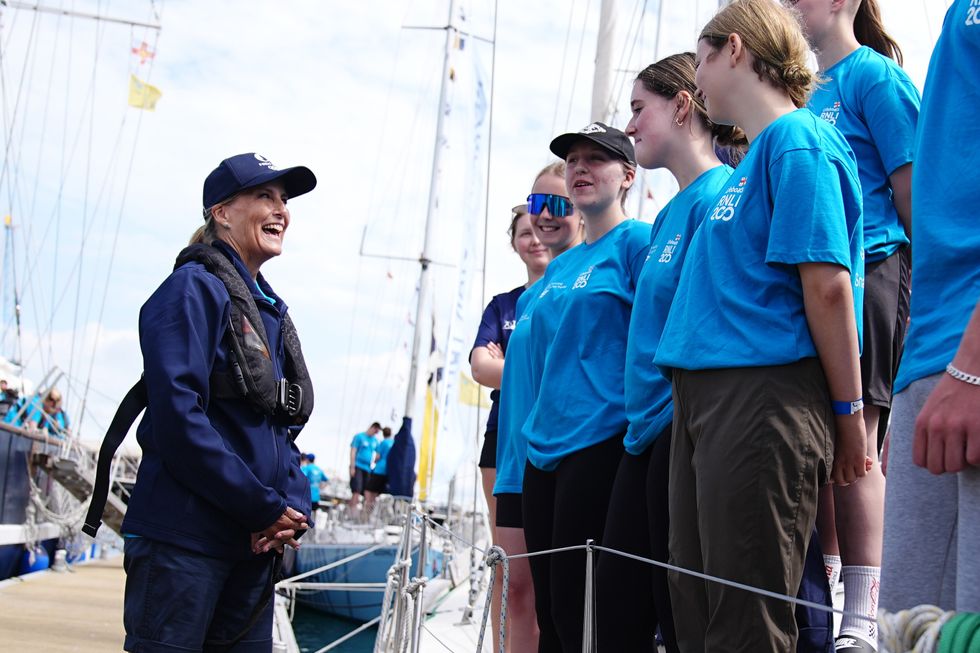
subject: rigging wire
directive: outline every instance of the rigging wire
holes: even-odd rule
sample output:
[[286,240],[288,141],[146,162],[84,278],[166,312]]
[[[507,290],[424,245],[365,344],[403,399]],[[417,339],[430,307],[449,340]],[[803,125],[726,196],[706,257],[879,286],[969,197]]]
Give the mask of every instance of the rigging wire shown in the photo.
[[573,0],[569,5],[569,13],[568,22],[561,60],[561,67],[558,82],[558,89],[556,93],[551,129],[550,134],[556,134],[558,114],[561,101],[561,94],[565,73],[565,69],[567,58],[576,0]]
[[[92,352],[89,362],[89,369],[87,374],[78,418],[79,430],[76,436],[80,435],[82,420],[85,414],[89,392],[92,388],[92,380],[95,361],[101,335],[102,326],[118,244],[130,183],[135,162],[137,146],[145,111],[140,111],[137,118],[134,135],[120,201],[112,243],[107,265],[103,290],[92,347]],[[157,52],[160,30],[154,30],[153,52]],[[147,82],[151,80],[155,59],[151,59],[147,71]],[[122,133],[128,113],[124,113],[123,121],[118,132]],[[158,19],[163,8],[159,12],[155,12]]]
[[571,120],[571,114],[575,97],[575,91],[577,83],[578,75],[584,49],[584,40],[586,32],[586,26],[591,5],[591,0],[587,0],[579,43],[578,57],[576,59],[576,63],[574,71],[571,91],[569,96],[568,109],[566,116],[564,128],[567,129]]
[[[354,294],[355,302],[351,315],[346,358],[348,362],[344,367],[344,377],[341,389],[341,401],[336,412],[337,416],[337,425],[334,432],[343,433],[348,421],[351,408],[348,407],[347,398],[350,385],[351,367],[349,362],[352,358],[355,329],[360,308],[361,286],[363,280],[365,262],[363,257],[359,256]],[[403,30],[400,28],[397,35],[393,63],[389,68],[391,72],[385,97],[385,111],[381,137],[375,158],[375,171],[380,167],[386,139],[388,126],[390,102],[398,63],[401,59],[402,37]],[[377,206],[376,195],[372,191],[368,215],[372,216],[377,214]],[[401,22],[405,24],[405,17],[412,8],[411,2],[406,9]],[[390,214],[397,215],[397,206]]]
[[[82,231],[85,232],[90,219],[94,222],[94,209],[90,215],[89,196],[91,185],[92,153],[95,127],[97,74],[102,37],[105,31],[105,27],[100,21],[95,24],[95,51],[93,56],[91,80],[92,93],[90,95],[91,102],[89,115],[88,136],[88,146],[86,154],[84,181],[84,192],[82,206]],[[71,334],[67,375],[74,378],[76,342],[82,291],[82,279],[84,275],[84,266],[85,238],[79,242],[79,272],[77,276],[74,311]],[[97,13],[101,13],[102,4],[101,0],[97,4]],[[65,404],[71,400],[66,392]]]
[[[646,13],[647,0],[637,0],[636,9],[630,22],[616,74],[619,81],[612,98],[613,112],[609,123],[614,126],[619,113],[620,100],[628,81],[632,81],[629,66],[633,59],[633,54],[641,33]],[[631,41],[629,35],[629,30],[635,25],[635,31]],[[629,43],[628,51],[625,43]]]

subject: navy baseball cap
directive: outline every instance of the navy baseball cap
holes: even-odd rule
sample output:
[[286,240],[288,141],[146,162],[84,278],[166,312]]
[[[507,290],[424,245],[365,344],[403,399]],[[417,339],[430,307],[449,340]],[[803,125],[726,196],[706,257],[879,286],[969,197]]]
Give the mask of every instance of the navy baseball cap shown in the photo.
[[585,139],[595,143],[631,165],[636,166],[634,146],[624,132],[600,122],[593,122],[579,131],[563,134],[555,138],[550,144],[550,150],[564,161],[572,145],[578,140]]
[[226,158],[206,178],[203,189],[203,204],[206,218],[210,208],[246,189],[278,180],[282,182],[288,197],[293,198],[313,190],[317,184],[315,176],[311,170],[303,166],[279,168],[262,155],[254,153],[245,153]]

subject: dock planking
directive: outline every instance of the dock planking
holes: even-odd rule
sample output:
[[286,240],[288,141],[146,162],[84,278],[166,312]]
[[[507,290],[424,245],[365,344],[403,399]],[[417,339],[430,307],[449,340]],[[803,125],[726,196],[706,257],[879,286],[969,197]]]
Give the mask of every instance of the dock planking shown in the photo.
[[122,650],[124,632],[122,620],[125,576],[122,566],[123,557],[118,555],[106,560],[99,560],[73,566],[71,571],[61,572],[46,571],[26,577],[23,581],[12,580],[0,585],[0,642],[4,651],[44,651],[48,653],[102,653]]

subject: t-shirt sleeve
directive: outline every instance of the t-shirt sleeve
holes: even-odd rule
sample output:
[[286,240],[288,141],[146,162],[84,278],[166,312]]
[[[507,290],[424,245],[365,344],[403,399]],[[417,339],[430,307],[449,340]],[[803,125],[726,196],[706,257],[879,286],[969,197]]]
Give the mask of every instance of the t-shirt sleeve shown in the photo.
[[472,349],[486,345],[491,342],[500,344],[503,340],[503,335],[500,314],[499,301],[497,297],[494,297],[487,306],[484,311],[474,344],[470,351],[472,356]]
[[652,226],[646,225],[651,228],[639,228],[634,231],[627,240],[627,262],[630,279],[630,288],[634,290],[646,260],[651,245],[652,233]]
[[913,160],[915,136],[920,104],[919,92],[909,79],[893,76],[874,85],[864,98],[864,118],[885,170],[890,176],[897,169]]
[[775,160],[769,170],[770,192],[773,206],[766,262],[793,265],[812,262],[836,263],[850,270],[849,237],[845,209],[844,185],[849,189],[856,183],[841,167],[840,162],[834,160],[821,150],[815,148],[790,150]]

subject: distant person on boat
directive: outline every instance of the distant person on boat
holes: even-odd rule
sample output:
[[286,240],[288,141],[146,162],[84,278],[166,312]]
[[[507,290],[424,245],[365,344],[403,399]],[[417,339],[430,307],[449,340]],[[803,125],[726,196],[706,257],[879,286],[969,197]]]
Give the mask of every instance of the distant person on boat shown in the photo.
[[809,109],[841,131],[856,155],[863,197],[864,239],[864,304],[863,308],[862,389],[868,453],[874,464],[866,477],[848,486],[826,486],[821,490],[818,522],[832,587],[840,574],[845,594],[840,638],[859,639],[849,648],[837,648],[844,653],[877,650],[877,633],[874,623],[851,616],[857,614],[876,619],[879,590],[884,509],[885,480],[878,462],[880,422],[887,422],[892,396],[893,384],[902,352],[909,311],[910,283],[911,185],[914,138],[920,102],[919,92],[901,66],[902,52],[883,27],[877,0],[845,0],[837,2],[796,3],[825,81],[818,86],[808,102]]
[[367,480],[372,470],[374,455],[379,442],[376,436],[381,430],[381,425],[374,421],[366,431],[356,434],[351,441],[350,452],[350,487],[352,494],[349,504],[352,515],[356,515],[360,509],[360,502],[364,495]]
[[310,485],[311,503],[314,511],[319,507],[322,486],[328,481],[328,478],[321,468],[315,464],[315,454],[311,453],[301,454],[301,460],[305,459],[306,463],[301,466],[301,471],[307,479]]
[[385,427],[381,430],[383,439],[377,443],[377,447],[374,453],[374,459],[371,473],[366,481],[364,493],[365,499],[365,511],[370,515],[378,496],[387,491],[388,478],[387,473],[387,458],[393,444],[392,431],[390,427]]
[[[866,474],[865,431],[861,410],[860,323],[864,265],[860,181],[852,152],[841,133],[804,107],[816,81],[807,66],[808,47],[795,12],[769,0],[733,0],[710,20],[698,36],[696,82],[711,122],[740,126],[751,146],[691,241],[654,362],[671,376],[674,413],[669,469],[670,561],[677,566],[793,597],[799,591],[808,543],[815,524],[818,488],[830,479],[845,485]],[[678,645],[681,651],[795,651],[799,634],[793,604],[670,570],[668,577]]]
[[310,486],[300,469],[295,437],[309,418],[314,395],[296,332],[285,305],[260,272],[260,266],[283,251],[283,237],[290,224],[288,201],[313,189],[317,179],[306,167],[279,168],[263,156],[249,153],[226,158],[203,182],[204,223],[178,258],[174,270],[142,307],[139,320],[148,406],[136,433],[143,455],[123,525],[126,575],[125,616],[125,650],[270,651],[272,644],[273,588],[280,570],[283,547],[298,547],[297,539],[310,522]]
[[15,390],[9,388],[7,381],[4,379],[0,379],[0,414],[5,416],[10,407],[16,400],[18,396]]
[[[644,169],[668,169],[678,182],[679,192],[657,215],[636,287],[626,348],[625,405],[629,423],[624,440],[625,452],[615,476],[602,545],[663,562],[668,562],[668,469],[673,411],[670,382],[652,363],[691,239],[708,209],[728,181],[733,170],[720,162],[714,147],[745,146],[744,134],[738,129],[711,123],[696,88],[694,54],[685,53],[670,56],[644,69],[634,82],[626,134],[634,138],[637,163]],[[600,553],[597,565],[597,650],[655,652],[655,633],[659,625],[667,652],[677,652],[666,570],[618,556]]]
[[975,1],[956,0],[949,8],[928,69],[915,145],[916,160],[912,183],[912,213],[913,231],[911,320],[895,389],[888,453],[881,607],[893,613],[926,603],[961,612],[980,612],[980,313],[980,230],[977,225],[974,174],[980,164],[980,127],[975,118],[980,107],[980,83],[974,67],[980,56],[980,24]]
[[[493,494],[496,476],[498,441],[498,421],[504,364],[510,337],[517,323],[516,306],[523,293],[543,275],[551,259],[551,252],[540,240],[531,222],[527,203],[513,207],[507,232],[512,249],[516,252],[526,268],[527,282],[508,292],[495,295],[485,308],[470,356],[471,370],[474,380],[484,386],[492,388],[491,397],[492,404],[487,419],[485,436],[479,462],[485,498],[487,502],[493,542],[501,546],[509,553],[526,551],[521,528],[519,496],[509,507],[516,515],[509,520],[508,530],[518,532],[520,541],[516,543],[511,533],[508,542],[504,545],[499,536],[500,525],[498,520],[497,501]],[[536,630],[532,602],[528,599],[530,586],[529,569],[526,561],[521,560],[520,571],[515,568],[511,562],[510,577],[513,582],[517,572],[518,584],[509,590],[508,639],[512,642],[508,650],[536,650]],[[499,620],[502,574],[498,574],[493,603],[493,622],[495,631]]]
[[[629,219],[624,210],[626,196],[635,179],[636,163],[633,144],[622,131],[595,121],[577,132],[563,134],[551,141],[550,150],[566,162],[565,186],[575,209],[584,219],[585,242],[563,254],[550,265],[536,303],[530,327],[531,370],[540,370],[539,390],[522,430],[528,442],[523,489],[524,530],[530,552],[583,544],[590,538],[601,545],[612,487],[623,452],[622,441],[628,426],[624,402],[624,369],[627,335],[635,287],[650,245],[651,224]],[[579,550],[531,558],[542,651],[574,651],[582,644],[586,552]]]
[[22,427],[35,428],[61,440],[69,430],[69,419],[62,406],[62,396],[58,388],[51,388],[42,398],[37,395],[33,395],[29,398],[23,397],[16,399],[8,410],[4,418],[4,422]]

